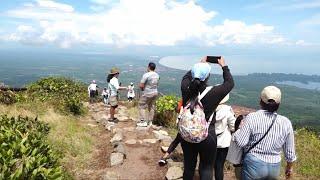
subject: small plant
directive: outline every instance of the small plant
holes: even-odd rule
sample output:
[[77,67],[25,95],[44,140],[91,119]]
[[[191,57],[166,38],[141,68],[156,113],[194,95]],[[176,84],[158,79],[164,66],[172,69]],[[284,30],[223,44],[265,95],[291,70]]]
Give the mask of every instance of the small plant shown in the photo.
[[178,97],[171,95],[167,95],[159,98],[156,102],[156,113],[154,123],[164,126],[174,126],[175,124],[177,112],[175,111],[178,103]]
[[53,151],[46,141],[46,137],[49,132],[49,126],[46,124],[35,119],[25,118],[20,117],[16,118],[9,118],[6,116],[0,116],[0,122],[1,126],[0,131],[0,179],[62,179],[63,173],[62,166],[60,166],[58,161],[60,157],[55,151]]

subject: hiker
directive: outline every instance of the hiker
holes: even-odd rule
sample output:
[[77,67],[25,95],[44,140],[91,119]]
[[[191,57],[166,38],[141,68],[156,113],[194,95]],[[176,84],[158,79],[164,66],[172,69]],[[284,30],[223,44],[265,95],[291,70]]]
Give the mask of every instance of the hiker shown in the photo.
[[294,141],[294,134],[291,121],[287,118],[276,113],[281,103],[281,93],[280,89],[274,86],[267,86],[262,91],[260,97],[260,104],[261,110],[249,114],[245,117],[243,125],[234,135],[234,138],[239,147],[244,147],[242,177],[243,180],[258,179],[278,179],[280,174],[281,164],[281,150],[283,149],[285,158],[287,163],[285,170],[286,178],[290,178],[292,173],[292,167],[293,163],[296,159]]
[[110,90],[105,87],[103,90],[101,96],[102,94],[104,104],[108,104],[109,93],[111,93],[108,91]]
[[127,96],[129,102],[132,102],[135,96],[134,87],[133,83],[132,81],[128,87],[128,91]]
[[137,123],[137,126],[145,127],[151,124],[153,120],[155,108],[155,104],[157,96],[158,96],[158,92],[157,87],[158,89],[159,76],[155,71],[156,67],[156,63],[150,62],[147,69],[148,72],[144,74],[140,82],[139,86],[142,91],[142,94],[139,101],[140,122]]
[[231,140],[231,134],[234,130],[235,120],[236,120],[235,115],[232,109],[232,107],[225,104],[229,99],[229,94],[227,94],[221,101],[217,107],[215,113],[215,119],[216,121],[215,126],[215,130],[217,137],[217,153],[215,162],[214,166],[215,180],[223,180],[224,174],[223,169],[224,171],[224,166],[225,160],[227,155]]
[[126,87],[121,87],[119,84],[118,78],[120,73],[119,69],[115,67],[113,67],[110,72],[107,78],[108,86],[110,90],[110,93],[109,102],[111,106],[110,109],[110,117],[108,120],[108,121],[113,122],[118,122],[118,120],[119,119],[115,118],[115,111],[118,106],[118,90],[125,90],[128,88]]
[[96,94],[98,87],[95,80],[92,80],[91,84],[88,86],[88,91],[90,99],[90,103],[93,103],[96,96]]
[[[234,137],[232,134],[232,136],[226,159],[227,160],[231,163],[233,164],[236,180],[241,180],[242,163],[241,159],[243,152],[243,148],[239,147],[235,141],[234,142]],[[235,125],[235,133],[239,128],[240,124],[242,124],[243,123],[244,115],[240,115],[236,118]]]
[[[192,180],[194,175],[195,168],[197,163],[197,158],[200,154],[200,162],[199,169],[200,179],[213,180],[213,171],[217,148],[217,139],[215,131],[215,123],[213,119],[209,126],[208,134],[207,138],[199,143],[191,143],[182,138],[181,145],[183,150],[184,158],[184,167],[183,180]],[[198,98],[199,93],[203,94],[202,93],[207,90],[207,84],[210,74],[211,68],[209,64],[211,61],[205,56],[202,61],[204,63],[199,63],[194,66],[191,71],[188,71],[183,78],[181,84],[181,88],[183,103],[183,108],[188,104],[195,105]],[[205,116],[205,120],[209,123],[214,111],[221,101],[232,89],[234,85],[233,79],[228,67],[225,63],[224,57],[219,57],[221,58],[217,60],[223,71],[223,76],[224,80],[223,84],[216,86],[212,87],[204,96],[200,101],[204,109]]]

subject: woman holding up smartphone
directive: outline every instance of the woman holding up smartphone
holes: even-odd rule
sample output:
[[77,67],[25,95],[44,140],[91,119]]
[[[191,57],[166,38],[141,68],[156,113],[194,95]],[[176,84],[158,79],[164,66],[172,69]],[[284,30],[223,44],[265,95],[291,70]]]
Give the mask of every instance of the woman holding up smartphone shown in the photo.
[[[183,150],[184,158],[184,167],[183,180],[192,180],[193,178],[196,165],[197,161],[197,156],[200,155],[200,159],[199,172],[201,180],[212,180],[213,176],[213,169],[216,156],[217,146],[217,139],[215,131],[215,120],[213,119],[209,127],[208,133],[208,137],[200,143],[190,143],[182,139],[181,144]],[[210,56],[205,56],[201,61],[204,63],[213,63],[217,62],[221,67],[223,71],[223,75],[224,81],[221,85],[215,86],[200,100],[203,106],[207,122],[210,117],[223,98],[231,91],[234,86],[233,78],[228,67],[225,63],[224,57],[218,58],[210,58]],[[183,102],[183,106],[185,106],[191,101],[196,101],[199,94],[203,92],[206,89],[208,80],[210,75],[210,71],[202,69],[193,68],[193,70],[186,73],[181,82],[181,89]]]

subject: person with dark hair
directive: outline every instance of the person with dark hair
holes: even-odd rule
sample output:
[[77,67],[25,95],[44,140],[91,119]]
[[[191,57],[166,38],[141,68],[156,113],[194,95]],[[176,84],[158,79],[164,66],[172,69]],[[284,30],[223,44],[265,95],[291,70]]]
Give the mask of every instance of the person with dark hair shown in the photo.
[[274,86],[266,86],[261,93],[260,100],[261,110],[248,114],[245,118],[243,124],[238,131],[234,133],[234,139],[237,145],[244,148],[242,176],[242,180],[261,179],[278,179],[281,167],[281,150],[283,150],[287,164],[285,172],[286,177],[290,178],[292,171],[292,167],[293,163],[296,159],[294,140],[294,134],[292,125],[289,119],[276,113],[279,107],[281,100],[281,93],[280,89]]
[[152,62],[150,62],[147,69],[147,73],[144,74],[140,82],[139,86],[142,91],[142,94],[139,101],[139,106],[140,122],[137,123],[137,126],[145,127],[151,124],[153,120],[154,115],[156,98],[157,98],[158,94],[158,89],[157,91],[158,86],[159,78],[160,80],[158,73],[155,72],[156,64]]
[[118,90],[124,90],[128,89],[125,87],[121,87],[119,83],[118,79],[120,72],[118,68],[114,67],[113,67],[110,72],[110,73],[107,78],[108,86],[110,93],[109,102],[111,106],[110,109],[110,118],[107,120],[111,122],[116,122],[118,121],[116,117],[115,119],[115,111],[118,106]]
[[[209,126],[207,138],[199,143],[190,143],[183,139],[181,141],[181,145],[183,150],[184,160],[184,165],[183,180],[192,180],[194,175],[198,155],[200,155],[200,159],[199,172],[201,180],[213,180],[213,175],[214,163],[216,158],[217,144],[217,137],[215,131],[215,120],[212,116],[216,108],[224,97],[231,91],[234,86],[234,82],[231,74],[228,67],[225,63],[223,56],[218,61],[218,63],[221,67],[223,71],[223,76],[224,80],[223,84],[216,86],[212,87],[200,101],[203,107],[205,115],[207,122],[209,122],[210,118],[213,118]],[[202,62],[195,65],[192,70],[187,72],[183,78],[181,82],[181,88],[183,103],[184,108],[187,104],[191,104],[190,110],[198,101],[198,94],[204,92],[208,85],[207,84],[209,77],[211,68],[208,68],[210,60],[209,58],[205,57]]]

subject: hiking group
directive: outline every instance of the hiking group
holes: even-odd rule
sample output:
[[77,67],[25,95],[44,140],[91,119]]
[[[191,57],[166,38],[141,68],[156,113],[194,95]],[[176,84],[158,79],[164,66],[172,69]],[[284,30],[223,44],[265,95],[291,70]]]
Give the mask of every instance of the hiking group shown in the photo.
[[[281,103],[281,93],[280,89],[274,86],[267,86],[261,91],[260,98],[260,110],[246,115],[240,115],[236,118],[231,106],[226,104],[230,97],[230,93],[234,86],[234,81],[229,68],[226,64],[223,57],[215,56],[205,56],[200,62],[195,64],[183,77],[181,83],[181,90],[182,98],[177,121],[178,133],[163,156],[159,161],[159,165],[166,165],[167,160],[180,142],[183,151],[184,161],[184,165],[183,180],[193,180],[196,166],[199,158],[199,174],[201,180],[222,180],[224,177],[224,163],[227,160],[234,165],[236,179],[248,180],[255,179],[277,179],[280,177],[281,165],[281,151],[283,151],[285,159],[287,163],[285,169],[285,177],[290,178],[293,170],[292,166],[294,161],[296,160],[293,129],[289,119],[276,113]],[[155,63],[150,62],[148,66],[148,72],[143,75],[139,85],[142,92],[139,102],[139,114],[140,120],[136,126],[149,126],[152,122],[154,116],[155,106],[155,102],[158,95],[158,90],[159,76],[155,71],[156,67]],[[116,122],[115,111],[118,105],[118,90],[130,90],[129,88],[120,86],[118,80],[119,70],[113,67],[107,79],[109,92],[108,99],[110,106],[110,117],[109,121]],[[223,83],[212,86],[209,82],[211,67],[210,63],[217,64],[222,68],[223,74]]]

